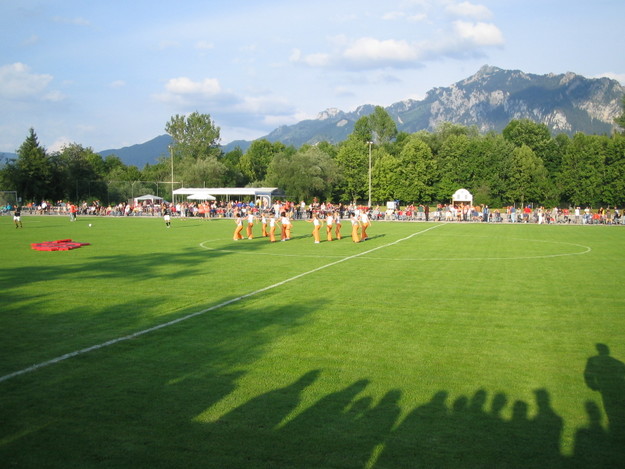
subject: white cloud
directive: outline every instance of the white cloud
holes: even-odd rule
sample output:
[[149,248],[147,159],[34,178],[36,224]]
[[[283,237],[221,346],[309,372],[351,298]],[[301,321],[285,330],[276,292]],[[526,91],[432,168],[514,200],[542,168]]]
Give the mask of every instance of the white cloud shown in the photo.
[[58,102],[62,101],[67,98],[64,94],[57,90],[51,90],[42,96],[43,100],[53,102]]
[[215,45],[211,42],[203,40],[199,41],[195,44],[196,49],[203,50],[209,50],[214,49]]
[[61,136],[56,139],[48,148],[49,151],[54,152],[59,152],[72,143],[72,141],[68,138],[64,136]]
[[294,49],[290,55],[289,60],[296,63],[300,62],[312,67],[326,67],[331,65],[332,59],[331,55],[326,53],[316,53],[307,55],[303,55],[300,49]]
[[53,79],[52,75],[46,74],[38,74],[32,73],[27,65],[17,62],[17,63],[6,65],[0,67],[0,97],[12,99],[21,99],[35,97],[43,93]]
[[53,21],[58,23],[65,24],[80,26],[90,26],[91,22],[88,20],[84,18],[80,17],[71,18],[58,16],[56,16],[52,18]]
[[384,14],[383,13],[382,19],[391,21],[405,18],[406,14],[405,12],[399,11],[391,11]]
[[357,40],[343,52],[343,56],[350,61],[358,63],[385,63],[392,62],[392,63],[413,61],[418,59],[419,54],[417,48],[404,40],[379,40],[374,38],[366,37]]
[[407,16],[407,20],[410,22],[420,22],[424,21],[429,17],[425,14],[423,13],[421,14],[416,14]]
[[126,86],[126,82],[122,80],[116,80],[112,82],[111,82],[109,86],[112,88],[121,88]]
[[596,76],[596,77],[593,78],[600,78],[604,77],[608,78],[613,79],[620,82],[623,85],[625,85],[625,73],[621,73],[621,74],[611,72],[607,72]]
[[36,44],[40,42],[40,37],[37,35],[34,34],[22,41],[22,45],[27,46],[31,46]]
[[474,23],[463,21],[454,21],[454,28],[457,34],[460,39],[474,44],[478,46],[496,46],[503,45],[504,41],[502,32],[500,31],[498,27],[491,23],[486,23],[482,22]]
[[492,12],[486,7],[482,5],[476,5],[466,1],[461,3],[453,3],[446,6],[446,10],[447,12],[456,16],[465,17],[471,18],[479,20],[484,20],[492,18]]
[[217,79],[207,78],[201,81],[197,82],[185,77],[176,78],[170,79],[165,86],[167,91],[172,94],[183,95],[215,96],[221,92],[221,87]]
[[410,14],[402,11],[391,11],[383,14],[382,19],[387,21],[406,20],[410,22],[421,22],[427,19],[427,14],[423,13]]

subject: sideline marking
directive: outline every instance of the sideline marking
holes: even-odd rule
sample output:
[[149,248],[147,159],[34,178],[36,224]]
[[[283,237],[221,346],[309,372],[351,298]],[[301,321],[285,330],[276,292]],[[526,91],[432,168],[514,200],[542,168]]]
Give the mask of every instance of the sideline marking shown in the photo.
[[124,341],[132,339],[143,335],[187,320],[206,313],[270,290],[281,286],[285,284],[321,270],[364,255],[399,243],[407,240],[413,237],[444,225],[435,225],[422,231],[416,232],[408,236],[387,244],[376,247],[338,260],[294,276],[274,284],[223,302],[205,309],[187,315],[131,334],[104,342],[100,344],[89,347],[65,354],[47,361],[39,363],[4,376],[0,376],[0,383],[15,377],[32,372],[44,367],[58,363],[67,359],[109,346]]

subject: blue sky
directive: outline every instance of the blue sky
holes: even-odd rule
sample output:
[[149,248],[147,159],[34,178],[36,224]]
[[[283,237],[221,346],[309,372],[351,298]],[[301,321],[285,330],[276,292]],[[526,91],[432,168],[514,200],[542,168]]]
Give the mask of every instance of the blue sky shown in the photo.
[[221,130],[221,142],[262,137],[275,128],[312,118],[329,107],[350,111],[363,104],[388,105],[406,99],[422,99],[430,88],[449,85],[472,75],[484,64],[538,74],[574,72],[589,77],[610,76],[625,84],[625,41],[622,34],[625,2],[621,0],[474,0],[342,0],[306,2],[275,0],[181,0],[173,2],[98,0],[0,0],[0,152],[15,152],[33,126],[43,147],[53,151],[72,141],[98,151],[141,143],[162,134],[171,116],[196,111],[209,114]]

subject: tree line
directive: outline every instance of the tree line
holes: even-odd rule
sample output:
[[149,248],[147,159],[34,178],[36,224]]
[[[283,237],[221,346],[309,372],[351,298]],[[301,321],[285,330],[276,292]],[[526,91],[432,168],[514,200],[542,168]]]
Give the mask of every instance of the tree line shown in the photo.
[[[510,205],[579,206],[625,206],[625,132],[616,132],[612,135],[560,134],[553,136],[546,125],[527,120],[512,120],[501,133],[493,132],[482,134],[475,128],[444,122],[434,132],[422,131],[411,134],[397,131],[396,124],[384,109],[378,106],[372,114],[359,118],[347,140],[337,144],[322,142],[297,148],[264,139],[257,140],[244,152],[239,148],[224,153],[220,146],[220,129],[208,114],[174,115],[164,127],[173,140],[169,155],[158,157],[156,164],[148,164],[142,169],[124,163],[115,155],[101,156],[88,147],[72,142],[56,152],[47,152],[39,143],[33,128],[17,151],[17,158],[6,160],[0,168],[0,190],[16,191],[23,201],[60,200],[77,202],[98,200],[103,204],[114,204],[149,192],[170,200],[172,187],[281,187],[291,200],[312,200],[313,196],[325,201],[383,204],[391,199],[406,203],[448,203],[456,189],[466,188],[473,194],[475,203],[499,207]],[[625,112],[615,121],[621,129],[625,129]]]

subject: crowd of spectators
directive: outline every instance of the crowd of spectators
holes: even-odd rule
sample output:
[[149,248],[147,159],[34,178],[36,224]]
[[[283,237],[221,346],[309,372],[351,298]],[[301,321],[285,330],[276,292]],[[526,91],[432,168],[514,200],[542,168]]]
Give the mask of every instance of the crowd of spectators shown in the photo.
[[[625,219],[618,208],[603,207],[594,210],[589,207],[560,208],[556,207],[549,209],[542,206],[527,206],[520,208],[513,206],[492,209],[485,205],[455,204],[439,204],[432,206],[425,204],[411,204],[401,207],[397,202],[384,207],[376,206],[369,208],[364,205],[320,202],[315,198],[309,203],[304,202],[277,201],[270,207],[263,200],[251,201],[219,201],[162,203],[158,201],[143,201],[139,203],[125,203],[103,205],[99,201],[83,202],[77,205],[64,201],[53,203],[46,201],[36,204],[30,203],[22,206],[22,214],[27,215],[69,215],[73,211],[79,216],[139,216],[162,217],[166,204],[173,217],[206,219],[225,218],[233,218],[237,212],[244,216],[249,213],[258,214],[269,211],[277,213],[286,212],[291,219],[298,220],[311,219],[314,212],[321,220],[329,213],[339,212],[341,217],[348,218],[350,213],[358,211],[366,211],[372,220],[399,221],[474,222],[505,223],[570,224],[625,224]],[[8,203],[2,210],[3,214],[9,214],[14,208]]]

